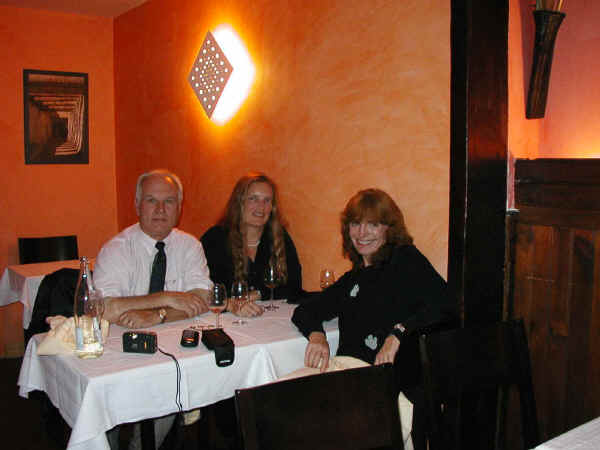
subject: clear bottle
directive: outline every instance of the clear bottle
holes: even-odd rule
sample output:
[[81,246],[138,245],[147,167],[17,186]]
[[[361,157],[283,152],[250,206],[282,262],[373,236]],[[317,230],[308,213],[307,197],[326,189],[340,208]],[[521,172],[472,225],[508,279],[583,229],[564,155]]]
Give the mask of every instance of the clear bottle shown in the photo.
[[74,306],[73,313],[75,325],[75,336],[76,348],[75,353],[81,358],[97,358],[103,354],[103,347],[101,327],[101,322],[103,306],[101,297],[94,287],[87,257],[84,256],[80,258],[80,271],[74,297]]

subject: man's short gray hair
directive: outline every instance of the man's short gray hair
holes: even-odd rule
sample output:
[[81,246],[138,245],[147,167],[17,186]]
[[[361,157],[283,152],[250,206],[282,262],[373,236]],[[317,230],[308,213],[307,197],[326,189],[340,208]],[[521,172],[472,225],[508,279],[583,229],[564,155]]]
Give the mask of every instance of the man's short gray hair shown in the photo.
[[177,187],[178,191],[178,200],[181,205],[183,198],[183,186],[181,181],[179,177],[175,174],[165,169],[156,169],[151,171],[141,174],[138,178],[136,186],[136,190],[135,201],[137,206],[140,203],[142,194],[142,187],[143,181],[147,178],[151,176],[158,175],[162,176],[168,179],[174,183]]

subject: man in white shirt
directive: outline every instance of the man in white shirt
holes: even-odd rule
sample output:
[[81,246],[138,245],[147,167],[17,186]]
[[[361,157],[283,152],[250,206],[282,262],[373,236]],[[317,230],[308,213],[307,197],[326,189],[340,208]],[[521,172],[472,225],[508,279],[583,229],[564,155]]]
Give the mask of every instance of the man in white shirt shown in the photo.
[[[137,180],[135,205],[139,222],[125,229],[103,246],[96,260],[94,271],[94,282],[107,299],[105,317],[109,322],[132,328],[146,328],[163,322],[188,318],[208,311],[206,299],[212,286],[206,259],[200,240],[175,228],[180,216],[183,197],[183,188],[180,180],[176,175],[165,170],[154,170],[141,175]],[[175,418],[174,414],[154,420],[157,448],[162,443]],[[140,428],[136,423],[129,449],[136,449],[141,447]],[[111,448],[118,449],[119,427],[107,434]],[[155,271],[159,276],[156,282]]]
[[[192,317],[208,310],[206,300],[212,285],[204,252],[200,240],[175,228],[180,216],[183,197],[182,183],[176,175],[165,170],[154,170],[141,175],[137,182],[135,204],[139,222],[125,229],[103,246],[96,260],[94,271],[95,286],[101,289],[107,299],[105,317],[109,322],[132,328],[144,328],[164,322]],[[163,246],[166,257],[166,274],[163,267],[164,282],[157,292],[150,293],[151,274],[158,253],[164,251],[157,246]]]

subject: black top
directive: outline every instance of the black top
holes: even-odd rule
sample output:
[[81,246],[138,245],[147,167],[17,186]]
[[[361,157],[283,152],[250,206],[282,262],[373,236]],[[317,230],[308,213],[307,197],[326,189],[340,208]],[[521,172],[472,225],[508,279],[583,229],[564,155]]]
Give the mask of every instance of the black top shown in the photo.
[[[222,226],[213,226],[201,238],[208,264],[211,280],[216,283],[223,283],[229,293],[234,279],[234,269],[230,246],[228,240],[228,231]],[[301,268],[295,247],[291,238],[287,232],[283,229],[286,255],[287,271],[287,284],[274,288],[274,299],[286,299],[294,301],[302,294]],[[260,290],[263,301],[270,298],[270,289],[265,286],[263,279],[264,273],[269,264],[271,255],[272,239],[269,232],[265,231],[261,237],[254,261],[248,258],[248,286]]]
[[447,321],[455,317],[455,307],[448,297],[446,289],[446,283],[429,262],[413,244],[394,248],[389,260],[385,263],[347,272],[334,284],[322,292],[320,299],[303,304],[295,309],[292,321],[307,338],[312,331],[323,331],[322,322],[338,317],[340,334],[337,355],[352,356],[373,364],[377,353],[396,323],[402,323],[409,334],[435,324]]

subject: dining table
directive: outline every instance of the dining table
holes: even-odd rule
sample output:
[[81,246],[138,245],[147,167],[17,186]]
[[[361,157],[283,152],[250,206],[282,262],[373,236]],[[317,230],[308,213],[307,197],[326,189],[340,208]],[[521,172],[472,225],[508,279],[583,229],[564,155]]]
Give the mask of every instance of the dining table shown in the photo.
[[600,449],[600,416],[572,429],[541,444],[534,449],[536,450],[595,450]]
[[[274,381],[302,367],[307,340],[290,321],[295,305],[278,300],[279,309],[268,311],[258,317],[246,319],[247,324],[239,325],[232,324],[236,317],[229,313],[221,314],[221,326],[234,342],[235,352],[233,365],[218,368],[214,354],[201,343],[196,347],[184,347],[180,344],[182,331],[191,327],[200,328],[214,324],[215,318],[211,313],[176,322],[169,322],[152,327],[149,331],[156,333],[159,352],[149,354],[123,352],[122,337],[127,328],[111,324],[102,357],[94,359],[80,359],[71,352],[48,356],[38,355],[37,349],[48,334],[36,335],[30,340],[25,353],[18,381],[20,395],[24,397],[36,390],[45,392],[72,429],[67,449],[109,450],[106,432],[119,424],[139,421],[203,407],[234,396],[236,389],[251,387]],[[323,323],[333,355],[337,350],[339,336],[337,319]]]
[[[79,269],[80,265],[79,260],[64,260],[47,262],[13,265],[6,267],[0,280],[0,306],[5,306],[12,303],[21,302],[23,305],[23,328],[26,329],[29,327],[38,290],[44,277],[49,274],[63,268],[68,268]],[[95,259],[90,259],[92,265]]]

